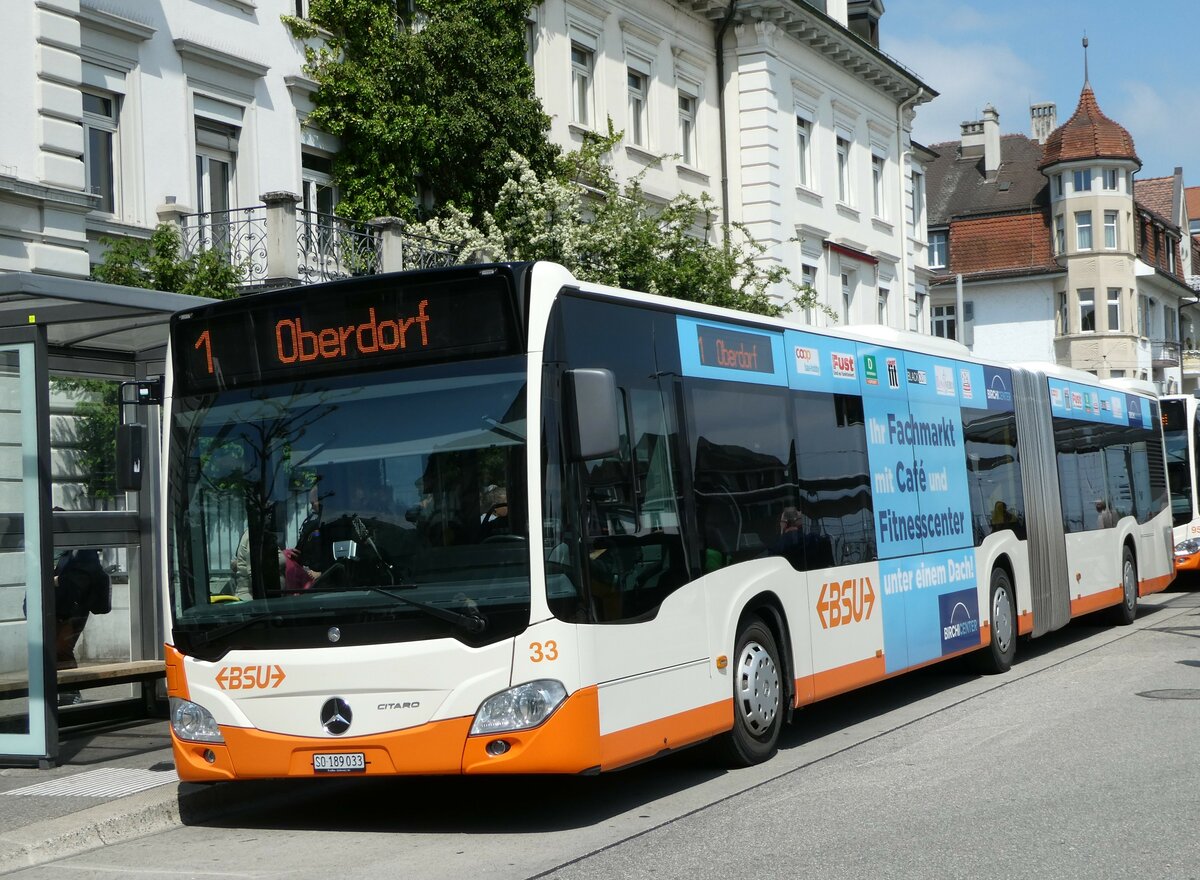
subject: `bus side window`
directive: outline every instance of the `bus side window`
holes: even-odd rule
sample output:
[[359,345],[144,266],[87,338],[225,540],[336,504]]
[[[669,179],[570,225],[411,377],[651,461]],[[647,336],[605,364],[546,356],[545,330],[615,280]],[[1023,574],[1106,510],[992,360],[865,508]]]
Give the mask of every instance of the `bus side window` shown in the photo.
[[718,385],[696,382],[689,388],[693,443],[694,488],[699,538],[703,546],[702,566],[708,572],[732,563],[767,555],[779,541],[783,511],[797,506],[796,484],[790,465],[793,458],[791,438],[786,418],[779,417],[788,410],[786,390],[751,385]]
[[792,396],[794,412],[801,504],[805,535],[807,570],[816,570],[834,566],[872,561],[877,558],[863,404],[859,396],[796,391]]

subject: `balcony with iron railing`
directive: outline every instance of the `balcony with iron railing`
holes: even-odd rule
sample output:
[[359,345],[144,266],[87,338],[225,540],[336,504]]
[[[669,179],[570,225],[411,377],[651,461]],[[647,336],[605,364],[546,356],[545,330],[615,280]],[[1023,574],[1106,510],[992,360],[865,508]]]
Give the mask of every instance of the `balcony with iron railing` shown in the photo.
[[399,218],[378,218],[363,224],[298,207],[301,198],[291,193],[265,193],[262,205],[201,213],[187,213],[167,204],[159,213],[161,220],[174,223],[180,228],[184,258],[205,251],[219,251],[242,270],[242,286],[247,289],[311,283],[418,268],[434,268],[458,264],[458,244],[410,233]]
[[1166,339],[1153,339],[1151,343],[1151,362],[1154,367],[1179,367],[1181,362],[1180,353],[1181,347],[1179,341]]

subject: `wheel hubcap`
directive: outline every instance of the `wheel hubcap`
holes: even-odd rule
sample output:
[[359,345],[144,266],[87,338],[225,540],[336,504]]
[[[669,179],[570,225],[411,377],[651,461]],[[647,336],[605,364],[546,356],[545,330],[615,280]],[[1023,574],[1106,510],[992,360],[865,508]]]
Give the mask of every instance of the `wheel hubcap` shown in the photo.
[[1132,608],[1136,600],[1136,575],[1132,561],[1127,558],[1124,563],[1123,574],[1124,599],[1127,607]]
[[780,700],[780,684],[778,668],[770,654],[761,644],[751,641],[745,645],[740,658],[738,672],[738,696],[744,722],[753,734],[762,735],[769,730],[779,710]]
[[1002,653],[1006,653],[1013,637],[1013,619],[1007,589],[1002,587],[997,589],[994,596],[992,612],[992,624],[996,645]]

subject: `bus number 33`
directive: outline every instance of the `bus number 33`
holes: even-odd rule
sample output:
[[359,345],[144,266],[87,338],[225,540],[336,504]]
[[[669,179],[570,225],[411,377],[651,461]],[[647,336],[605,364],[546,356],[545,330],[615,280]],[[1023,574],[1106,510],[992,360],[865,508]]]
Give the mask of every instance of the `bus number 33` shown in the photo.
[[549,640],[544,642],[536,642],[530,643],[529,648],[531,652],[530,657],[531,662],[538,663],[545,661],[552,661],[557,660],[559,655],[557,643],[553,640]]

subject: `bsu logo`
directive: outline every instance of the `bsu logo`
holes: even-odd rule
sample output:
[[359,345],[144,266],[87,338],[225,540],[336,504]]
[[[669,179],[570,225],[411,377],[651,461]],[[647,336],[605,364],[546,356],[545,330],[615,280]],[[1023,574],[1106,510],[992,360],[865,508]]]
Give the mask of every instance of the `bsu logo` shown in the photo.
[[844,581],[824,583],[817,601],[816,610],[823,629],[855,623],[870,618],[876,599],[876,594],[868,577],[848,579]]

